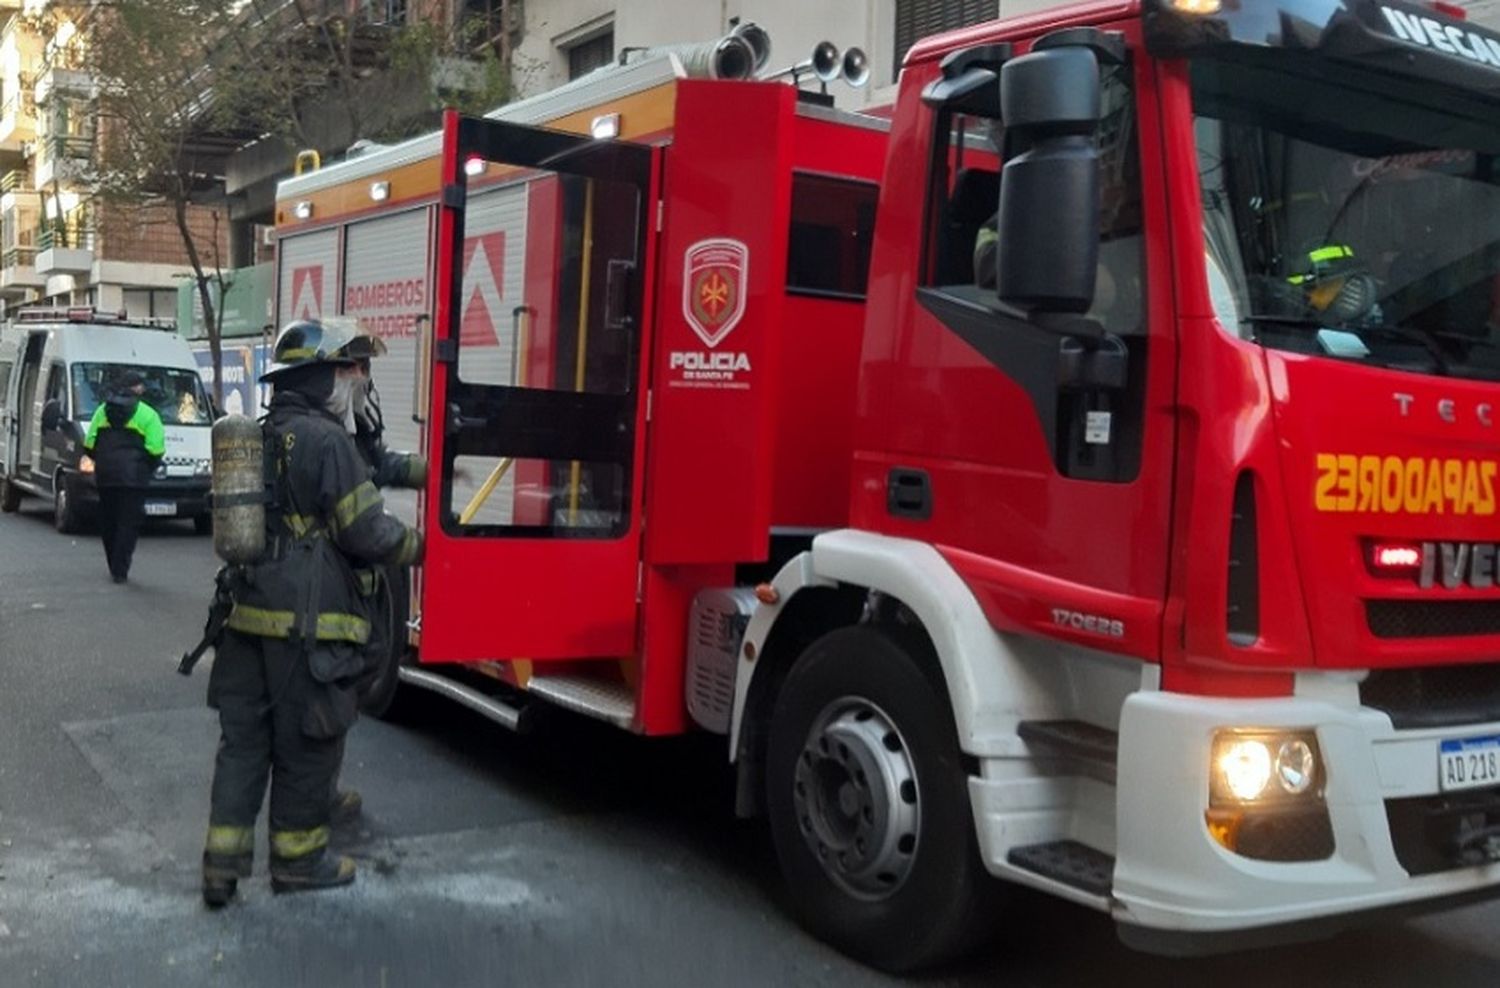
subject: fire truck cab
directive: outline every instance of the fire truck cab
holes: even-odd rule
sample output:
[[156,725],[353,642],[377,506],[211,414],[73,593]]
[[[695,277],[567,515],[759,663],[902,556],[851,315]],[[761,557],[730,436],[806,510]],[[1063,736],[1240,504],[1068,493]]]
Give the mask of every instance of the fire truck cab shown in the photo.
[[[399,676],[516,724],[527,700],[551,702],[647,734],[724,732],[744,813],[765,813],[802,921],[838,947],[888,970],[927,965],[970,939],[999,878],[1110,914],[1129,944],[1179,954],[1306,938],[1391,910],[1438,908],[1500,895],[1500,604],[1497,600],[1494,402],[1500,399],[1500,37],[1433,8],[1372,0],[1154,0],[1078,4],[932,38],[912,48],[890,117],[841,115],[778,83],[670,78],[670,111],[649,127],[624,67],[603,78],[615,95],[542,126],[447,117],[435,200],[435,316],[417,409],[434,467],[421,510],[429,550],[420,577],[417,647]],[[480,258],[503,288],[490,296],[475,278]],[[513,217],[492,234],[490,209]]]

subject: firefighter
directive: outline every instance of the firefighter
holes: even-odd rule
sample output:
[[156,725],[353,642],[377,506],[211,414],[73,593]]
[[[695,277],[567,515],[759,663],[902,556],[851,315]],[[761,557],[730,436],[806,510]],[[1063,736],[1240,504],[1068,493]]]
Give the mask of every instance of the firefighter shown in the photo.
[[[377,336],[360,331],[338,350],[336,356],[350,358],[359,373],[354,385],[351,406],[355,442],[370,471],[371,480],[377,488],[393,487],[420,490],[426,483],[427,461],[419,454],[391,451],[385,447],[383,418],[371,371],[371,359],[387,354],[386,344]],[[374,687],[403,629],[394,626],[395,594],[404,593],[409,584],[402,567],[369,566],[356,572],[370,603],[371,634],[365,649],[365,668],[359,685],[362,699]],[[357,790],[334,787],[331,821],[336,825],[355,820],[363,810],[362,798]]]
[[208,702],[219,711],[221,726],[203,868],[203,897],[210,907],[222,906],[235,894],[237,879],[250,875],[255,820],[270,780],[270,868],[273,891],[288,892],[345,885],[355,880],[354,862],[329,852],[331,798],[347,731],[357,716],[354,682],[364,668],[362,651],[370,636],[368,612],[353,570],[356,565],[409,565],[420,559],[421,535],[389,515],[344,424],[359,375],[352,359],[336,355],[348,335],[314,321],[300,321],[283,328],[273,349],[277,367],[262,377],[275,388],[263,428],[267,485],[266,550],[260,561],[246,567],[233,588],[233,604],[211,673]]
[[1298,313],[1333,326],[1357,328],[1362,325],[1377,325],[1383,321],[1378,299],[1378,283],[1356,256],[1351,246],[1339,243],[1320,243],[1295,259],[1286,281],[1303,311]]

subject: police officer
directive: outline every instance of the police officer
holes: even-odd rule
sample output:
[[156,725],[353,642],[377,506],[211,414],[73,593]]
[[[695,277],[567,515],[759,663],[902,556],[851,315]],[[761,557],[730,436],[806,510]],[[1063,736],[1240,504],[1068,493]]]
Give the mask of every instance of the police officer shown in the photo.
[[315,321],[290,323],[279,335],[273,353],[278,367],[261,378],[275,387],[263,428],[268,489],[266,554],[245,570],[233,589],[234,605],[217,648],[209,686],[209,702],[219,710],[221,728],[203,867],[203,897],[210,907],[224,906],[251,869],[255,820],[270,778],[271,879],[274,892],[288,892],[345,885],[355,880],[353,861],[329,853],[331,797],[342,754],[342,738],[357,716],[354,683],[363,668],[362,651],[370,636],[368,612],[353,570],[358,564],[409,566],[421,558],[420,534],[389,515],[344,424],[359,374],[351,359],[337,355],[348,335]]
[[96,408],[82,444],[94,461],[94,474],[100,500],[101,534],[109,570],[115,583],[126,582],[144,516],[146,489],[165,452],[164,428],[159,414],[143,398],[146,383],[138,370],[124,370],[107,400]]

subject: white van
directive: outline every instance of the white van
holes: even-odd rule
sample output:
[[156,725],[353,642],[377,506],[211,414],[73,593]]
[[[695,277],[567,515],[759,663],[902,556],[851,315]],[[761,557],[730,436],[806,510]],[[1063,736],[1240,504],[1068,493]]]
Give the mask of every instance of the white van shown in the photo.
[[52,501],[56,527],[63,532],[76,531],[98,502],[91,461],[81,446],[92,415],[124,369],[140,371],[146,382],[145,400],[160,414],[164,426],[166,454],[147,493],[146,514],[153,517],[190,519],[201,534],[211,529],[209,504],[212,408],[189,346],[174,330],[111,318],[89,309],[24,309],[0,333],[0,510],[15,512],[26,495]]

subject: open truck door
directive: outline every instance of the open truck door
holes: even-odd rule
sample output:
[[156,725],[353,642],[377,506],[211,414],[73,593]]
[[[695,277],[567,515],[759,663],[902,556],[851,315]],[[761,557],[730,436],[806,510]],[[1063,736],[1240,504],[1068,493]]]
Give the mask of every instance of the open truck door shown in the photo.
[[422,662],[623,657],[636,653],[646,401],[649,312],[659,151],[648,147],[448,114],[444,123],[443,193],[438,234],[438,306],[433,338],[429,409],[431,470],[423,513],[427,548],[421,592]]

